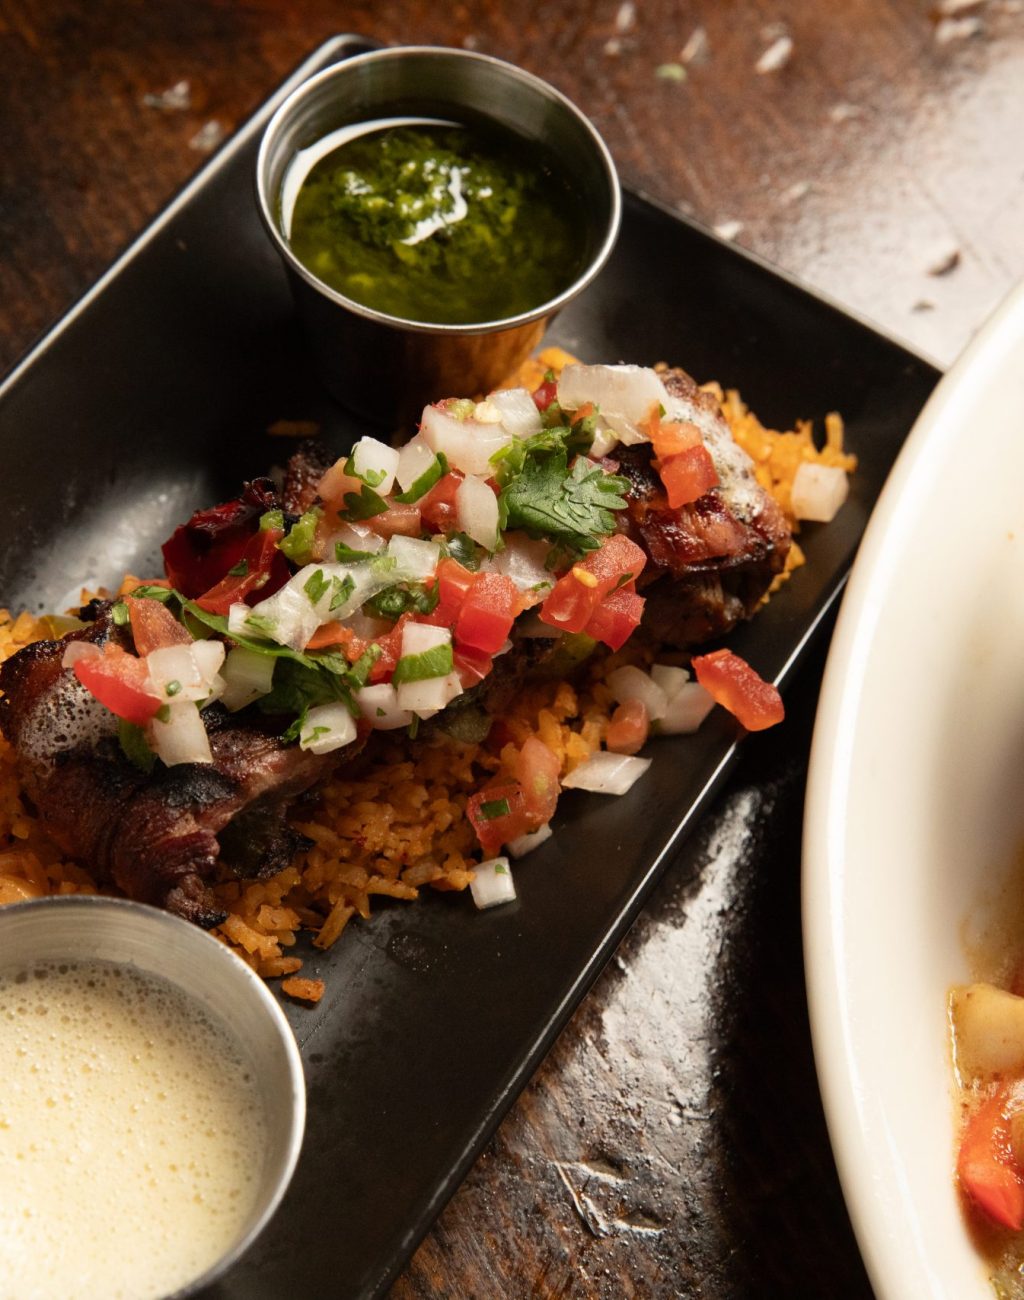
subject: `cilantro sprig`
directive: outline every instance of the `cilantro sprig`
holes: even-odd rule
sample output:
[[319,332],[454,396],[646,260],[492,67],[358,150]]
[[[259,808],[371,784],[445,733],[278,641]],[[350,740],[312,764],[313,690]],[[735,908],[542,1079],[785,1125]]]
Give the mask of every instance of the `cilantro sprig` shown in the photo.
[[584,457],[593,439],[593,421],[588,418],[573,425],[546,429],[526,439],[518,440],[491,458],[502,490],[499,500],[501,529],[523,529],[531,535],[553,541],[571,557],[595,550],[615,528],[614,512],[625,509],[629,480],[610,473]]

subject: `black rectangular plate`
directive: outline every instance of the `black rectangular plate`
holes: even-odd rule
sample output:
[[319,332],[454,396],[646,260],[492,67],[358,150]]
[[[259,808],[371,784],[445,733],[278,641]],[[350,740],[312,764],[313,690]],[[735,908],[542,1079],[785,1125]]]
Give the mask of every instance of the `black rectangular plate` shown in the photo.
[[[303,973],[326,979],[326,996],[315,1010],[286,1008],[301,1046],[309,1088],[308,1133],[296,1177],[276,1218],[252,1251],[211,1293],[221,1297],[373,1296],[393,1280],[630,925],[679,844],[734,758],[739,731],[717,710],[697,736],[658,741],[649,774],[621,800],[575,793],[562,799],[552,839],[517,869],[518,902],[478,914],[467,896],[434,896],[415,906],[383,907],[370,923],[351,927],[334,951],[310,955]],[[277,418],[315,418],[339,445],[354,427],[320,390],[303,358],[283,272],[258,220],[251,179],[260,131],[287,90],[319,67],[369,46],[347,36],[323,46],[229,143],[105,277],[14,372],[0,392],[0,456],[5,467],[0,518],[0,604],[50,609],[81,581],[155,571],[159,544],[192,509],[233,494],[240,478],[261,472],[288,450],[263,432]],[[549,338],[589,361],[672,362],[740,389],[765,422],[780,428],[839,409],[860,462],[850,501],[833,524],[801,534],[808,564],[731,644],[767,677],[784,683],[841,588],[870,510],[906,433],[938,376],[930,365],[767,268],[638,196],[627,194],[621,240],[604,274],[557,321]]]

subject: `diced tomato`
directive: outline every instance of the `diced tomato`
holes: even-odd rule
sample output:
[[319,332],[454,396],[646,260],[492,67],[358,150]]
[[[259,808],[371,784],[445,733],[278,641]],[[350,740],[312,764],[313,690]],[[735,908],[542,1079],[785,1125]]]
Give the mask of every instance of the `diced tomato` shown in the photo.
[[544,381],[532,394],[535,405],[542,412],[548,408],[557,396],[557,380],[553,379]]
[[359,495],[364,483],[356,477],[345,473],[345,466],[348,460],[348,456],[341,456],[322,476],[317,486],[317,492],[329,513],[333,514],[344,508],[344,496],[349,493]]
[[645,553],[637,544],[619,533],[606,540],[598,550],[590,553],[559,579],[541,607],[540,618],[550,625],[567,632],[583,632],[595,611],[606,596],[620,583],[635,581],[646,563]]
[[458,675],[463,689],[467,690],[476,685],[488,675],[493,665],[493,656],[470,646],[456,645],[453,653],[454,669]]
[[588,636],[607,645],[613,650],[620,649],[640,624],[645,602],[635,591],[635,584],[631,582],[608,595],[594,611],[584,630]]
[[421,531],[421,512],[418,504],[407,504],[392,502],[386,512],[369,518],[365,522],[369,528],[380,536],[388,538],[397,535],[417,537]]
[[692,659],[692,666],[698,682],[711,694],[715,701],[732,713],[748,731],[758,731],[781,722],[784,717],[784,707],[780,694],[773,685],[763,680],[749,664],[731,651],[723,649]]
[[650,731],[650,721],[647,709],[642,700],[631,699],[623,702],[613,712],[606,733],[605,742],[608,750],[619,754],[635,755],[646,742]]
[[470,797],[467,803],[466,813],[485,852],[490,856],[497,854],[505,843],[528,831],[530,824],[524,792],[518,782],[504,782],[490,787]]
[[655,405],[646,421],[642,422],[641,427],[649,436],[656,456],[663,460],[682,453],[703,443],[699,427],[688,421],[666,421],[662,419],[659,409]]
[[658,466],[659,474],[665,487],[670,507],[677,509],[698,499],[720,482],[712,458],[706,447],[702,443],[660,461]]
[[73,672],[80,683],[102,704],[120,718],[140,726],[149,721],[161,707],[162,701],[148,688],[148,671],[145,661],[130,654],[119,646],[108,642],[103,648],[103,654],[80,659],[73,665]]
[[499,650],[508,638],[515,616],[518,592],[512,580],[505,575],[491,572],[477,574],[462,603],[455,627],[456,642],[493,655]]
[[459,471],[454,469],[441,477],[434,486],[418,503],[424,524],[436,532],[447,533],[457,530],[457,512],[455,502],[455,495],[465,476]]
[[136,651],[144,659],[151,651],[177,644],[190,644],[193,639],[185,628],[174,616],[164,603],[156,599],[135,597],[130,595],[124,599],[129,611],[130,624]]
[[531,736],[523,744],[516,761],[516,775],[523,791],[526,811],[530,818],[530,830],[536,830],[549,822],[555,810],[560,789],[559,779],[560,767],[559,759],[547,745],[537,737]]
[[382,653],[373,666],[370,673],[370,682],[375,683],[390,680],[401,654],[402,639],[404,627],[411,617],[409,613],[404,613],[397,620],[389,633],[374,640],[381,648]]
[[969,1120],[962,1136],[957,1164],[957,1171],[961,1186],[968,1197],[990,1220],[1017,1232],[1024,1226],[1024,1177],[1012,1154],[1008,1121],[1005,1112],[1008,1091],[1003,1087],[981,1107]]
[[190,599],[208,590],[224,576],[241,558],[250,535],[256,530],[260,516],[278,506],[274,485],[268,479],[257,479],[246,484],[240,497],[211,508],[195,512],[189,521],[178,528],[162,549],[166,573],[172,584]]
[[369,643],[356,635],[353,629],[338,621],[331,621],[322,625],[313,635],[305,647],[308,650],[326,649],[332,647],[341,647],[350,662],[355,662],[368,647]]
[[226,574],[222,579],[196,600],[196,604],[210,613],[227,614],[232,604],[245,600],[256,592],[269,595],[287,581],[290,572],[286,559],[277,547],[284,535],[283,530],[274,528],[262,528],[250,537],[239,560],[235,566],[240,572]]
[[445,558],[440,561],[436,570],[437,579],[440,584],[440,603],[445,604],[457,612],[461,609],[462,605],[478,576],[452,558]]

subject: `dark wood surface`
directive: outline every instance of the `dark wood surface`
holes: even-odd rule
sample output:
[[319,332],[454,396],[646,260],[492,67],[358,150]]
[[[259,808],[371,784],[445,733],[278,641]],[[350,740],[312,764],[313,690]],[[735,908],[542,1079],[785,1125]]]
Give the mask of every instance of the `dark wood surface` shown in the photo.
[[[1020,0],[851,0],[563,2],[371,3],[202,0],[0,0],[0,370],[5,370],[85,290],[232,128],[319,42],[338,31],[358,31],[389,41],[465,45],[515,61],[556,83],[588,111],[608,141],[625,181],[713,227],[947,364],[1024,267],[1024,14]],[[395,1286],[394,1297],[863,1296],[870,1294],[842,1204],[814,1082],[799,949],[799,817],[822,647],[808,662],[790,704],[791,724],[751,743],[713,816],[687,845],[639,923]]]

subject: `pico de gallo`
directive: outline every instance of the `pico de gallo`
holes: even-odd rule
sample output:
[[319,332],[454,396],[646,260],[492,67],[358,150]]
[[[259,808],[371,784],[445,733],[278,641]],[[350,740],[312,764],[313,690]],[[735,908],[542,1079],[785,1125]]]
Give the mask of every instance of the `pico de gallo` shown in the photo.
[[[365,436],[322,475],[312,506],[298,516],[284,513],[271,480],[251,481],[238,499],[195,513],[163,546],[166,580],[140,585],[113,604],[112,617],[126,634],[105,644],[70,642],[63,661],[92,695],[118,717],[122,750],[139,767],[212,761],[202,711],[215,701],[231,713],[251,708],[281,720],[281,739],[320,755],[343,749],[375,730],[416,728],[486,682],[514,634],[566,640],[581,654],[600,644],[617,652],[642,622],[645,551],[617,527],[630,485],[613,458],[617,443],[651,442],[669,503],[676,507],[695,500],[717,481],[716,461],[694,420],[677,418],[657,373],[636,367],[569,366],[532,393],[523,388],[494,392],[486,400],[450,399],[426,407],[417,434],[399,449]],[[693,730],[717,701],[752,731],[782,720],[779,693],[729,650],[694,658],[695,680],[676,664],[618,668],[608,678],[617,706],[609,722],[606,746],[561,784],[622,794],[649,764],[636,756],[653,727],[665,732]],[[532,846],[550,822],[560,789],[558,760],[538,739],[523,744],[515,777],[472,797],[466,811],[485,853],[493,857],[506,845]]]

